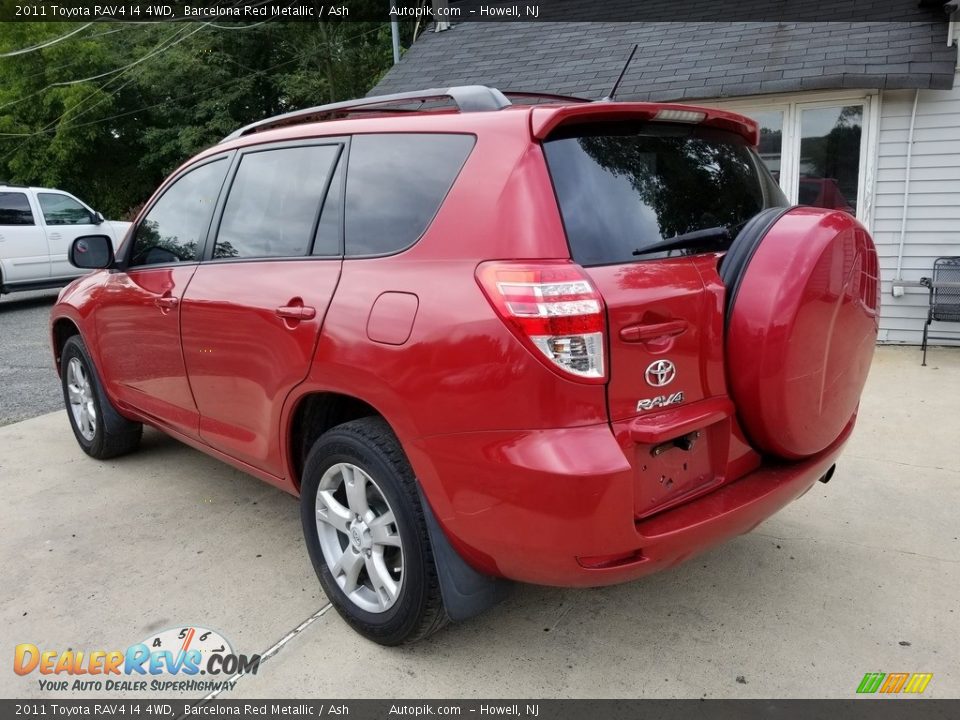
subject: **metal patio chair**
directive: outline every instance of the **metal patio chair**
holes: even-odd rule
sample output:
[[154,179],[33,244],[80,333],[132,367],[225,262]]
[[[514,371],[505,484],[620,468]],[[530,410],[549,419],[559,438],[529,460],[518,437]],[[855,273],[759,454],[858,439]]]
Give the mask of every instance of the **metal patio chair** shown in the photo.
[[934,261],[932,278],[921,278],[920,282],[929,288],[929,304],[928,317],[924,327],[922,344],[923,356],[922,366],[926,366],[926,357],[928,340],[955,340],[955,337],[937,336],[928,335],[930,325],[933,321],[944,322],[960,322],[960,257],[940,257]]

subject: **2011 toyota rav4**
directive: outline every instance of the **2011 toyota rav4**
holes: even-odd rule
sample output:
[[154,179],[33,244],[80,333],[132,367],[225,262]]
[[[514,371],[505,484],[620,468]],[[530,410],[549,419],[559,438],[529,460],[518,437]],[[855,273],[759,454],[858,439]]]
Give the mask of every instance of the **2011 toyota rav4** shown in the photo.
[[556,101],[524,106],[487,87],[464,87],[344,103],[280,116],[242,129],[177,169],[147,204],[115,258],[107,238],[92,236],[75,241],[71,258],[82,268],[103,268],[65,288],[52,312],[52,343],[70,422],[82,450],[99,459],[136,448],[144,422],[299,497],[307,547],[326,595],[355,630],[384,645],[414,640],[482,609],[499,597],[503,579],[563,586],[594,586],[627,581],[673,565],[753,527],[830,475],[853,426],[876,337],[879,300],[877,255],[867,231],[846,212],[789,205],[757,156],[758,125],[732,112],[668,104]]

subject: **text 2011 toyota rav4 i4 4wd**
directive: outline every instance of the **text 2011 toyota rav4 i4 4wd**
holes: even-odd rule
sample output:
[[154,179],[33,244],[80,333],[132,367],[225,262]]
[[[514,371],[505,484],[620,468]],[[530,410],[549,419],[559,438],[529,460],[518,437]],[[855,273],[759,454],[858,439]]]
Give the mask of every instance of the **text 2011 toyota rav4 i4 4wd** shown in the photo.
[[[70,421],[81,448],[97,459],[133,450],[145,423],[300,497],[306,544],[324,591],[341,614],[359,633],[386,645],[418,639],[497,600],[504,579],[561,586],[596,586],[627,581],[670,566],[753,527],[830,475],[851,431],[874,348],[879,302],[877,258],[871,237],[855,219],[842,211],[790,206],[755,154],[758,126],[738,114],[680,105],[562,101],[523,106],[486,87],[464,87],[337,104],[273,118],[243,129],[181,166],[150,200],[115,258],[107,237],[79,238],[72,249],[73,263],[101,269],[66,287],[52,313],[52,341]],[[443,96],[455,105],[410,111],[410,103]]]

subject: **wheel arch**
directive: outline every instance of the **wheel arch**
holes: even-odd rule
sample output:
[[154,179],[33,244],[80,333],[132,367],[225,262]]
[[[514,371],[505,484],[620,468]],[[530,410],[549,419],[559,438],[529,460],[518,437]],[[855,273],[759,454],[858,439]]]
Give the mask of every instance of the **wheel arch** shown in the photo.
[[302,393],[293,400],[285,425],[286,429],[283,435],[288,468],[292,485],[299,492],[302,474],[307,454],[314,443],[323,433],[340,424],[365,417],[382,417],[396,434],[396,428],[384,414],[371,404],[355,395],[331,390],[314,389]]
[[54,357],[55,368],[59,376],[61,369],[61,359],[63,347],[70,338],[76,335],[83,337],[79,325],[73,318],[62,316],[52,320],[51,325],[51,340]]
[[284,435],[291,483],[299,493],[304,462],[312,444],[326,431],[340,424],[364,417],[378,417],[384,420],[397,437],[414,471],[430,542],[437,564],[438,578],[447,614],[454,621],[466,620],[499,603],[509,592],[510,582],[478,571],[468,564],[449,539],[442,523],[438,520],[416,468],[414,449],[404,444],[401,433],[389,415],[355,394],[330,390],[313,389],[303,392],[292,401]]

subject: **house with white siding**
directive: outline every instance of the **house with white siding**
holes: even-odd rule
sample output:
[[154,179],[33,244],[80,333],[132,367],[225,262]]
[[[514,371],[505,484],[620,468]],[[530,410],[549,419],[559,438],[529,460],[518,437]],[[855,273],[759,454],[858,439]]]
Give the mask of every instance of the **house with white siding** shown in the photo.
[[[806,22],[496,23],[466,22],[423,34],[373,91],[373,95],[442,86],[482,84],[506,90],[536,91],[599,99],[608,93],[635,44],[639,48],[620,85],[616,100],[682,102],[733,109],[755,118],[761,125],[760,153],[791,202],[846,209],[869,228],[879,249],[882,279],[880,342],[919,344],[927,314],[928,291],[918,281],[931,273],[936,257],[960,255],[960,87],[957,46],[960,39],[960,16],[956,2],[923,1],[921,20],[913,22]],[[932,333],[960,340],[960,323],[933,326]]]

